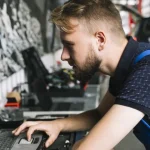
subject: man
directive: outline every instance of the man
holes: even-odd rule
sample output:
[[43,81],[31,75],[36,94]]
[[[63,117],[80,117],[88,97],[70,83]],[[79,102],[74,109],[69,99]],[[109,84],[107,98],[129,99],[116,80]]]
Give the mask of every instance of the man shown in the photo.
[[52,14],[52,20],[60,29],[60,35],[63,45],[63,50],[61,59],[68,62],[73,68],[76,74],[76,77],[84,82],[90,79],[93,74],[98,71],[111,76],[110,87],[98,108],[78,115],[63,119],[47,122],[26,122],[12,132],[16,135],[29,126],[27,133],[28,140],[30,140],[32,133],[36,130],[45,131],[49,137],[46,143],[46,147],[50,146],[55,140],[61,131],[73,131],[90,130],[89,134],[83,139],[78,142],[73,146],[73,150],[111,150],[136,126],[145,115],[150,115],[150,91],[150,86],[146,84],[150,82],[150,67],[147,59],[142,60],[138,65],[132,66],[132,63],[138,54],[146,49],[150,49],[150,45],[142,43],[141,44],[135,41],[131,38],[127,39],[123,30],[120,16],[118,11],[110,0],[70,0],[62,6],[54,10]]

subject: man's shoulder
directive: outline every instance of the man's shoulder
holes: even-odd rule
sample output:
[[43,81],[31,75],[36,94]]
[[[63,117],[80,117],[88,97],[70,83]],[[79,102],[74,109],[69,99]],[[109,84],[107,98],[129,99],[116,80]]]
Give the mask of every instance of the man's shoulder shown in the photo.
[[139,52],[146,51],[144,50],[150,49],[150,43],[142,42],[138,42],[138,50],[137,48],[138,52]]
[[[139,67],[146,65],[150,65],[150,53],[145,55],[144,52],[149,51],[150,51],[150,43],[142,42],[138,42],[138,47],[134,56],[130,65],[131,67],[130,66],[131,71],[130,69],[131,72],[134,68],[134,70],[138,68]],[[136,61],[137,57],[140,57],[140,59],[135,65],[134,62]]]

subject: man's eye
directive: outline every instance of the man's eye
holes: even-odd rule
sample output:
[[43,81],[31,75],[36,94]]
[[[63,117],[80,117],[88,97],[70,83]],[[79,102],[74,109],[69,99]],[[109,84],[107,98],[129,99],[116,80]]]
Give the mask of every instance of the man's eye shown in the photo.
[[68,45],[66,47],[69,51],[73,51],[73,47]]

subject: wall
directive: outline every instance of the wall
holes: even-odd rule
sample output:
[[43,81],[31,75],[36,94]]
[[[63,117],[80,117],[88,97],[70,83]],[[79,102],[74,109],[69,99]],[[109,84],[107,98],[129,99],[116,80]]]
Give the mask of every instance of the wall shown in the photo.
[[17,86],[18,84],[26,82],[26,79],[25,74],[23,69],[21,69],[21,70],[11,76],[4,80],[0,83],[0,108],[3,107],[6,102],[6,97],[7,93],[12,91],[12,88]]
[[24,65],[21,53],[21,51],[30,47],[33,46],[37,49],[41,56],[42,55],[44,54],[44,50],[42,38],[41,25],[41,20],[36,16],[37,14],[41,18],[40,12],[38,10],[35,4],[34,6],[34,1],[30,1],[31,5],[29,7],[28,2],[30,0],[8,0],[10,1],[1,0],[0,3],[0,81],[1,81],[10,76],[14,73],[19,71],[20,69],[24,68]]
[[[57,0],[19,0],[0,0],[0,106],[3,105],[3,100],[5,103],[5,98],[7,93],[11,91],[13,87],[17,86],[18,84],[26,82],[26,79],[24,71],[24,63],[21,55],[21,51],[29,47],[34,46],[38,51],[41,56],[43,56],[42,59],[46,65],[47,69],[51,72],[53,67],[56,60],[53,56],[53,54],[49,54],[45,55],[45,53],[49,53],[51,50],[51,44],[53,31],[52,27],[52,23],[48,22],[50,15],[52,9],[58,5],[62,4],[66,0],[61,1]],[[57,31],[56,32],[56,37],[54,45],[54,50],[55,50],[61,47]]]

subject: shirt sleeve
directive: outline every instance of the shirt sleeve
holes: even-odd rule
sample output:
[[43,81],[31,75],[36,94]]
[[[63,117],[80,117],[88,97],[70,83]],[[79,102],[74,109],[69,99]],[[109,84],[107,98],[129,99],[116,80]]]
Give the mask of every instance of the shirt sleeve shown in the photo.
[[116,82],[113,83],[113,77],[111,77],[109,83],[109,88],[108,89],[111,94],[115,97],[116,97],[116,87],[115,89],[116,85]]
[[116,99],[115,103],[118,104],[128,106],[136,109],[140,111],[149,116],[150,116],[150,65],[146,64],[141,64],[143,65],[140,65],[133,70],[127,78],[123,86],[119,92],[116,97]]

